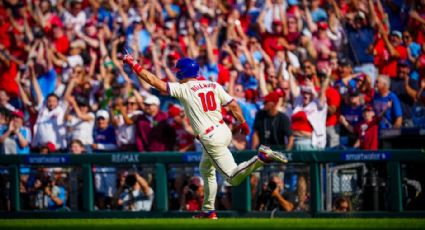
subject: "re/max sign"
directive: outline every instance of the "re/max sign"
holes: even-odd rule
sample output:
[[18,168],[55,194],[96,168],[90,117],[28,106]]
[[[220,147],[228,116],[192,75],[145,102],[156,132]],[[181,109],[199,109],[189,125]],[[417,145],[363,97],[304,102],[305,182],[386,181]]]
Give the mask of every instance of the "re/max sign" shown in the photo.
[[139,155],[137,154],[113,154],[111,160],[114,163],[139,163]]

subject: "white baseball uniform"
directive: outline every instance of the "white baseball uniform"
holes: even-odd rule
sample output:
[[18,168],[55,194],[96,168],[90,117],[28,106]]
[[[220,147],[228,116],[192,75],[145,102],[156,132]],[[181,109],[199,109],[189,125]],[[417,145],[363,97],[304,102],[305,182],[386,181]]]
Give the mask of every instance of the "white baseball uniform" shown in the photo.
[[255,156],[249,160],[238,165],[236,164],[230,151],[227,147],[231,142],[232,138],[231,130],[223,122],[222,117],[221,108],[232,102],[233,98],[229,94],[225,92],[221,85],[215,82],[207,81],[189,81],[185,83],[168,83],[167,88],[169,94],[180,100],[183,105],[187,116],[195,134],[203,146],[202,158],[200,164],[200,172],[202,177],[205,182],[204,195],[203,210],[214,210],[214,206],[217,189],[217,185],[215,172],[216,168],[226,179],[232,185],[238,185],[253,171],[264,164]]

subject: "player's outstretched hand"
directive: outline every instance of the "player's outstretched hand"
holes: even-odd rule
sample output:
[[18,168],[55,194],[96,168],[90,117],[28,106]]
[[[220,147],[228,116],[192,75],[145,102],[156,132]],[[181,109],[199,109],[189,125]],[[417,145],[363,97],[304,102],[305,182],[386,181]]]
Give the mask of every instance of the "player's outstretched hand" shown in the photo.
[[125,54],[123,57],[123,62],[127,64],[131,64],[129,65],[133,64],[134,60],[134,57],[130,54]]
[[251,132],[250,131],[248,124],[246,122],[246,121],[242,123],[238,126],[238,128],[241,132],[243,135],[247,135]]
[[143,68],[142,66],[135,61],[133,56],[129,53],[126,51],[127,52],[123,57],[123,62],[131,66],[133,70],[136,74],[140,74],[142,72]]

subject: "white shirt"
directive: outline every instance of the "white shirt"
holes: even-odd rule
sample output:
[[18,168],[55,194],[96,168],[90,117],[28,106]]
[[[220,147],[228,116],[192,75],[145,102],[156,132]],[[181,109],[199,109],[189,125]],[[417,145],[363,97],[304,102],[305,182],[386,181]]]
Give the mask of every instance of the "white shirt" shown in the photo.
[[67,11],[65,11],[63,15],[64,20],[64,24],[68,26],[69,25],[73,25],[73,28],[77,31],[81,30],[82,26],[83,28],[87,20],[87,17],[84,11],[80,11],[76,16],[73,15]]
[[295,98],[294,105],[294,114],[300,111],[304,111],[306,113],[307,119],[313,128],[312,139],[312,145],[321,149],[325,148],[326,144],[326,128],[327,106],[326,102],[322,107],[318,98],[314,98],[307,106],[303,106],[303,96],[299,96]]
[[46,144],[49,142],[55,144],[56,149],[66,148],[66,141],[65,134],[66,136],[66,131],[64,123],[64,116],[66,109],[66,104],[60,101],[57,107],[50,112],[44,104],[38,114],[36,122],[34,126],[34,137],[32,145],[36,147]]
[[[123,194],[122,192],[121,198],[123,202],[123,209],[127,211],[150,211],[152,207],[154,195],[153,191],[150,187],[146,195],[142,191],[138,190],[126,190]],[[130,196],[130,193],[132,193],[132,196]]]
[[[290,65],[291,65],[295,68],[300,68],[300,63],[298,57],[294,54],[292,52],[288,51],[287,54],[288,60]],[[286,61],[282,63],[282,73],[284,80],[289,80],[289,73],[287,69],[288,62]],[[274,62],[275,68],[278,69],[281,63],[281,61],[276,58],[275,57]]]
[[168,83],[168,90],[170,95],[180,100],[184,107],[186,116],[188,117],[191,125],[196,135],[199,134],[203,134],[205,130],[214,125],[217,125],[222,119],[221,107],[226,105],[232,101],[233,97],[228,94],[218,83],[209,81],[190,81],[181,84],[179,83]]
[[[115,117],[118,118],[118,126],[116,130],[116,134],[118,145],[120,146],[128,144],[134,144],[136,143],[135,132],[135,125],[126,125],[123,117],[121,114]],[[130,113],[127,115],[130,119],[134,116],[143,114],[143,112],[137,110]]]
[[73,115],[70,121],[70,124],[72,128],[72,132],[71,135],[72,139],[77,139],[81,141],[85,145],[89,145],[93,144],[93,130],[95,122],[95,117],[94,113],[90,112],[89,114],[93,119],[89,121],[84,121],[79,118]]

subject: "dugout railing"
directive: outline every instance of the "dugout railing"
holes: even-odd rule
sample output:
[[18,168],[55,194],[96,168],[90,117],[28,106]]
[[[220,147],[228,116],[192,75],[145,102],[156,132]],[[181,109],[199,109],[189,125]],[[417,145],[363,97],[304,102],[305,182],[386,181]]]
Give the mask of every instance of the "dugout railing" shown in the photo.
[[[61,154],[47,155],[34,154],[30,155],[0,155],[0,166],[8,168],[10,197],[10,212],[0,211],[0,218],[69,218],[88,217],[97,218],[118,217],[122,218],[143,217],[187,217],[193,214],[188,212],[170,211],[168,203],[167,168],[168,164],[177,164],[198,165],[201,153],[193,152],[182,153],[172,152],[138,153],[127,153],[117,152],[115,153],[101,153],[82,155]],[[284,152],[291,163],[300,163],[307,164],[309,168],[310,184],[310,208],[308,212],[260,212],[251,210],[251,197],[249,180],[247,178],[241,185],[232,188],[232,194],[237,194],[232,197],[232,210],[219,212],[221,216],[228,217],[330,217],[342,216],[361,217],[425,217],[425,210],[417,211],[407,211],[403,210],[401,164],[412,163],[422,165],[425,172],[425,150],[392,150],[370,151],[340,150],[336,151],[306,152]],[[339,213],[324,211],[325,202],[323,202],[324,180],[322,173],[322,165],[327,163],[343,164],[366,163],[380,163],[386,166],[388,181],[388,194],[386,194],[389,198],[388,209],[384,211]],[[154,166],[155,178],[153,188],[155,192],[155,210],[151,212],[94,211],[93,165],[126,166],[148,164]],[[81,167],[83,175],[83,204],[82,211],[66,211],[62,212],[48,211],[29,211],[21,210],[20,198],[19,169],[23,165],[34,167]],[[256,153],[252,151],[234,152],[235,161],[239,162],[249,159]]]

